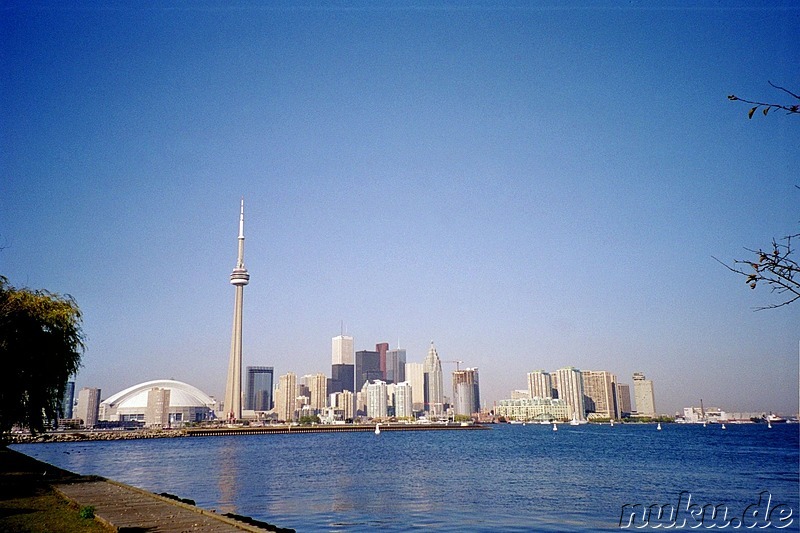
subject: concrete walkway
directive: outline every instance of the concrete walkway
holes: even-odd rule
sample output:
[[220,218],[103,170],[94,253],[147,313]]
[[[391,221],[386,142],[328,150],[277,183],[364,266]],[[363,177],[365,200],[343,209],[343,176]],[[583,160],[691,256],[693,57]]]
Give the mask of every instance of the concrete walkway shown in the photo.
[[267,530],[245,524],[200,508],[153,494],[143,490],[116,482],[104,480],[81,480],[70,483],[54,485],[55,490],[80,506],[93,506],[97,518],[117,531],[138,532],[190,532],[197,531],[221,533],[234,532],[239,533],[243,531],[262,532]]

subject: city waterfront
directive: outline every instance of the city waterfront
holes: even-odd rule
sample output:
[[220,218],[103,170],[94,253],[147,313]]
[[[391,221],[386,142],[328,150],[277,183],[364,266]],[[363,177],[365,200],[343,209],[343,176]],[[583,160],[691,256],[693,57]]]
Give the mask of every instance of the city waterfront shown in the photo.
[[[725,509],[732,526],[752,509],[776,508],[771,526],[785,526],[784,531],[799,531],[798,460],[800,456],[799,425],[729,424],[725,430],[719,425],[665,425],[661,432],[652,424],[562,426],[556,433],[547,425],[496,425],[492,431],[474,431],[288,434],[224,436],[104,442],[85,442],[18,445],[12,447],[41,460],[81,474],[96,474],[155,492],[166,492],[195,500],[200,507],[245,515],[301,531],[433,530],[446,531],[561,531],[616,530],[624,524],[642,525],[641,508],[653,505],[682,506],[690,495],[692,503]],[[758,507],[759,501],[768,493],[771,501]],[[713,525],[709,518],[701,526]]]

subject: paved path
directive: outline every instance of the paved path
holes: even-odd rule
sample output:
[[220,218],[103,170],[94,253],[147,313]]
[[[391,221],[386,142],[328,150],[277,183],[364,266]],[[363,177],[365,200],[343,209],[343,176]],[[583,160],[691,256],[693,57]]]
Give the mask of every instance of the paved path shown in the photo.
[[54,485],[55,489],[70,500],[81,506],[94,506],[96,517],[119,531],[138,532],[231,532],[254,531],[261,532],[265,530],[229,519],[212,512],[156,495],[140,489],[112,481],[96,480],[81,480],[70,483]]

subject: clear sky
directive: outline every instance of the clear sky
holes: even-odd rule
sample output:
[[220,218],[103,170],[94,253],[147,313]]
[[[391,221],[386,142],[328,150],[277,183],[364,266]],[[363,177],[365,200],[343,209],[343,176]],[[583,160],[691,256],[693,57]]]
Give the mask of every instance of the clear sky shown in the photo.
[[614,372],[626,384],[635,370],[654,380],[657,410],[668,413],[689,405],[794,413],[798,411],[800,304],[764,312],[751,309],[775,301],[764,287],[753,291],[712,257],[730,261],[800,228],[800,118],[779,113],[747,119],[747,105],[726,100],[730,93],[753,99],[787,101],[768,81],[800,91],[800,8],[796,2],[560,2],[274,2],[81,2],[77,4],[5,1],[0,6],[0,273],[13,284],[73,295],[83,310],[87,347],[76,385],[103,388],[103,398],[140,381],[174,377],[222,398],[229,355],[234,293],[228,277],[236,262],[239,199],[245,197],[245,263],[252,277],[244,297],[244,365],[274,365],[276,374],[330,372],[331,342],[343,322],[358,351],[384,341],[407,348],[409,362],[422,362],[432,339],[444,361],[459,360],[480,370],[482,400],[489,404],[525,387],[527,371],[568,366]]

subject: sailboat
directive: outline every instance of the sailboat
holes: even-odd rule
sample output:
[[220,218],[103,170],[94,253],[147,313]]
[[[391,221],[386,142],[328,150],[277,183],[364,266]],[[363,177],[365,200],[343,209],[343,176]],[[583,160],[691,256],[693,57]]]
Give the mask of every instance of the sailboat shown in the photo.
[[662,429],[660,422],[659,422],[657,426],[657,430],[659,431],[663,430]]
[[557,425],[554,421],[553,426],[552,430],[554,431],[557,431],[558,429]]
[[612,418],[610,421],[610,426],[613,427],[614,427],[614,421]]
[[376,435],[380,435],[380,425],[378,422],[375,427],[375,433]]
[[722,422],[721,429],[723,430],[727,429],[726,428],[725,424],[723,423]]

